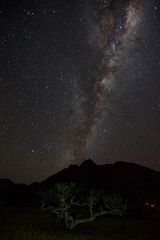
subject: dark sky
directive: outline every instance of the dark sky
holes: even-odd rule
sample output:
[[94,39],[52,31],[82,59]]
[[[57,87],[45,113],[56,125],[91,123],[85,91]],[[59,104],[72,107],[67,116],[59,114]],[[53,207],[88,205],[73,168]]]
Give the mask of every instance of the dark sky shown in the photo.
[[160,4],[159,0],[45,0],[0,0],[0,7],[0,177],[10,178],[16,182],[22,182],[29,183],[42,180],[72,163],[79,164],[90,157],[98,164],[107,163],[112,163],[119,160],[138,163],[145,166],[160,170]]

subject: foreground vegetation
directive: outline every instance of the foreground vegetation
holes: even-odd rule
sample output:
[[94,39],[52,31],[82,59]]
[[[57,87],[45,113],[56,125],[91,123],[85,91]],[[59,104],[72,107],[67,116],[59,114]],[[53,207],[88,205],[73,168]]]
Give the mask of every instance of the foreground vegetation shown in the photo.
[[79,225],[71,231],[66,229],[63,223],[53,216],[49,214],[43,213],[37,209],[32,209],[28,210],[22,209],[20,210],[16,209],[13,211],[8,209],[5,214],[0,212],[0,240],[151,240],[160,240],[160,217],[135,217],[137,218],[129,217],[105,216],[96,219],[94,222],[81,225]]
[[7,206],[0,208],[0,240],[151,240],[160,240],[160,212],[150,215],[145,216],[140,214],[140,211],[136,216],[134,208],[134,213],[127,215],[127,202],[119,195],[115,193],[105,193],[103,189],[99,190],[92,187],[86,187],[82,185],[77,185],[73,183],[68,184],[64,183],[60,183],[55,185],[52,189],[40,193],[41,201],[41,207],[33,207],[33,205],[24,205],[24,203],[7,207]]
[[119,194],[113,193],[105,193],[104,190],[100,190],[93,187],[88,187],[84,185],[80,185],[73,183],[57,183],[54,187],[47,191],[40,193],[41,199],[41,204],[42,202],[41,208],[42,210],[50,212],[51,214],[55,214],[58,218],[64,221],[65,225],[68,229],[73,229],[78,225],[83,223],[92,222],[98,217],[108,214],[113,215],[117,215],[122,216],[126,211],[127,207],[127,203],[123,200]]
[[145,238],[133,236],[132,235],[128,233],[124,233],[117,231],[110,232],[108,235],[104,236],[92,235],[80,233],[72,232],[65,233],[67,232],[55,233],[44,233],[40,231],[35,230],[29,225],[18,225],[20,226],[15,226],[12,229],[8,226],[4,226],[0,228],[0,232],[1,240],[49,240],[138,240],[147,239]]

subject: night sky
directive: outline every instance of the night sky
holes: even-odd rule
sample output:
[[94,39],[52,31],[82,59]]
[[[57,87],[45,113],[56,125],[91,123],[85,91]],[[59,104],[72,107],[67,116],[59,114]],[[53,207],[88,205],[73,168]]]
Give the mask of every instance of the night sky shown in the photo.
[[79,164],[85,160],[91,158],[98,164],[111,163],[118,161],[134,162],[160,171],[160,4],[159,0],[29,0],[0,0],[0,7],[0,177],[9,178],[16,182],[22,182],[29,183],[42,180],[71,164]]

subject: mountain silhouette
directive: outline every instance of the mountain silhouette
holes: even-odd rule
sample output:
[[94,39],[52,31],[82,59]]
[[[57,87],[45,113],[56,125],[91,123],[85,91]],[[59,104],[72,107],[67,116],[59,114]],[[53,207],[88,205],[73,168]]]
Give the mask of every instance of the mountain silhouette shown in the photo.
[[90,159],[83,162],[80,166],[76,165],[71,165],[67,168],[66,168],[51,176],[45,180],[39,183],[34,183],[30,185],[18,184],[14,184],[12,181],[4,179],[0,179],[0,201],[8,201],[8,199],[13,202],[18,204],[18,202],[32,202],[37,203],[38,199],[38,192],[47,190],[51,188],[58,182],[72,182],[84,184],[92,186],[103,189],[107,192],[115,192],[119,193],[124,196],[128,201],[133,200],[137,201],[147,199],[145,198],[153,197],[160,200],[160,172],[139,165],[134,163],[123,162],[121,161],[111,164],[98,165]]
[[160,197],[160,172],[138,165],[139,164],[124,162],[120,161],[113,164],[109,164],[99,165],[95,164],[92,160],[88,160],[83,162],[80,166],[76,165],[71,165],[67,168],[51,176],[42,182],[38,186],[40,190],[46,190],[50,188],[57,182],[72,182],[81,183],[93,186],[104,189],[109,192],[118,192],[122,194],[128,198],[140,198],[148,196],[153,196]]

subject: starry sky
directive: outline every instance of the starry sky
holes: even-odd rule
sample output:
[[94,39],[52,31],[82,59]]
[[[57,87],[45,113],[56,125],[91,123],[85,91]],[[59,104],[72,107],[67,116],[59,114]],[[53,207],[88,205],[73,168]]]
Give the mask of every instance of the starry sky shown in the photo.
[[9,178],[16,182],[30,183],[34,181],[41,181],[51,175],[71,164],[79,164],[85,160],[91,158],[98,164],[111,163],[118,161],[134,162],[160,171],[160,22],[160,2],[156,0],[51,0],[0,0],[0,7],[0,177]]

